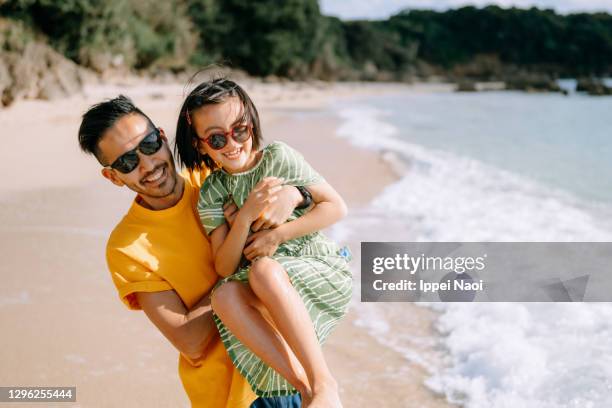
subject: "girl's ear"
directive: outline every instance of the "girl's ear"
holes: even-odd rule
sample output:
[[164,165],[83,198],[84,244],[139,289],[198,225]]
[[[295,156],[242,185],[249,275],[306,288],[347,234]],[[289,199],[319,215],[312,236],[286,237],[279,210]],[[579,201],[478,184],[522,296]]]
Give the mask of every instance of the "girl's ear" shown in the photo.
[[201,151],[199,148],[197,139],[194,139],[192,143],[192,146],[196,153],[203,159],[204,156],[206,156],[206,153]]

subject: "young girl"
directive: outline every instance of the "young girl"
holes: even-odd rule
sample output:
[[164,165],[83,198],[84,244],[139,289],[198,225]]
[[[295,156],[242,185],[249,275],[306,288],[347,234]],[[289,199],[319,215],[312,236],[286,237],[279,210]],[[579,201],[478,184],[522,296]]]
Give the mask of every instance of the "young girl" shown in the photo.
[[[275,142],[261,149],[262,137],[257,110],[244,90],[233,81],[219,79],[200,84],[188,96],[183,104],[177,126],[176,149],[181,163],[192,170],[204,165],[214,170],[202,185],[198,206],[201,221],[211,240],[217,273],[223,277],[213,292],[212,305],[221,338],[234,364],[251,385],[257,394],[264,397],[286,395],[300,391],[306,407],[340,407],[337,385],[326,364],[320,346],[346,311],[351,295],[352,278],[347,263],[348,253],[318,231],[337,221],[345,215],[346,207],[341,197],[298,153],[284,143]],[[306,196],[311,195],[315,207],[295,211],[284,225],[251,233],[252,225],[275,197],[262,193],[261,187],[275,184],[299,186]],[[227,201],[233,201],[240,210],[229,226],[222,210]]]

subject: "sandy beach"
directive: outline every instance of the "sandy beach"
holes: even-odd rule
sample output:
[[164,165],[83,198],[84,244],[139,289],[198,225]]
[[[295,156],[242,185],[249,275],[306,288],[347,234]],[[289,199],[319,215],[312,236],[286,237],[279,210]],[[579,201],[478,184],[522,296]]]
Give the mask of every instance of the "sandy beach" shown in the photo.
[[[130,205],[134,193],[126,189],[118,189],[101,177],[99,165],[78,150],[77,132],[81,114],[92,104],[120,93],[127,95],[170,135],[174,134],[176,115],[184,92],[183,84],[147,84],[140,80],[127,80],[113,85],[89,85],[83,94],[55,102],[22,101],[0,112],[0,125],[3,145],[0,172],[5,175],[0,190],[0,274],[4,278],[0,291],[0,323],[2,330],[0,384],[7,386],[77,386],[77,403],[73,406],[96,407],[119,406],[142,407],[189,406],[177,373],[177,352],[142,313],[128,311],[119,300],[106,268],[104,250],[108,234]],[[281,140],[293,145],[336,188],[349,204],[349,213],[357,212],[398,177],[390,164],[378,154],[354,147],[346,140],[334,137],[340,120],[328,110],[329,104],[369,94],[396,91],[395,85],[344,84],[340,85],[267,84],[252,82],[246,87],[260,111],[265,141]],[[428,374],[426,366],[385,346],[384,339],[374,338],[360,323],[353,309],[332,335],[323,349],[339,382],[345,407],[449,407],[444,399],[433,394],[423,383]],[[424,339],[435,339],[434,312],[411,304],[400,304],[372,310],[372,319],[379,312],[411,316],[409,325],[390,329]],[[431,364],[442,364],[443,356],[434,340],[416,343],[413,353]],[[360,236],[351,236],[346,243],[354,250],[353,270],[358,281]]]

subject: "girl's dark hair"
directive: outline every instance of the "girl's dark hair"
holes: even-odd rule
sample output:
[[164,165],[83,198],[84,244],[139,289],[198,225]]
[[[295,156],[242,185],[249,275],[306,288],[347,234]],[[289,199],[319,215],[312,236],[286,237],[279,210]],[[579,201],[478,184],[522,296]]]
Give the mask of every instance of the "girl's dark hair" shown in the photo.
[[242,104],[242,121],[252,126],[253,138],[253,148],[258,151],[263,141],[258,113],[252,101],[246,92],[237,83],[225,78],[221,78],[201,83],[189,93],[182,105],[177,123],[175,145],[175,153],[181,165],[191,170],[200,170],[205,166],[212,170],[217,167],[209,155],[202,155],[197,148],[198,137],[193,127],[193,112],[202,107],[208,105],[222,103],[230,97],[238,97]]

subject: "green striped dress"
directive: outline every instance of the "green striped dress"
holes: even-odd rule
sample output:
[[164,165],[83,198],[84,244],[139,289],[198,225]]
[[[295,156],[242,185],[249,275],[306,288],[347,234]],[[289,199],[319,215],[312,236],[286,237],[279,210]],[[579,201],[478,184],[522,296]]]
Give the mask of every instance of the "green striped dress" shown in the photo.
[[[272,258],[281,264],[288,274],[292,284],[301,297],[309,313],[320,343],[324,342],[333,328],[346,312],[352,291],[352,276],[347,264],[350,254],[345,248],[340,249],[337,244],[327,238],[320,231],[281,244]],[[248,196],[257,183],[265,177],[272,176],[284,178],[287,185],[308,186],[325,181],[304,159],[300,153],[281,142],[275,142],[263,148],[263,153],[258,163],[248,171],[235,174],[229,174],[222,170],[215,171],[206,179],[201,188],[198,206],[199,217],[208,234],[224,223],[223,205],[231,195],[238,208],[242,207]],[[265,364],[245,346],[239,342],[215,314],[214,319],[228,354],[239,371],[248,381],[257,395],[264,397],[291,395],[298,392],[274,370]],[[231,280],[248,282],[249,263],[241,267],[232,275],[220,281],[219,285]],[[288,220],[294,220],[307,210],[295,210]]]

